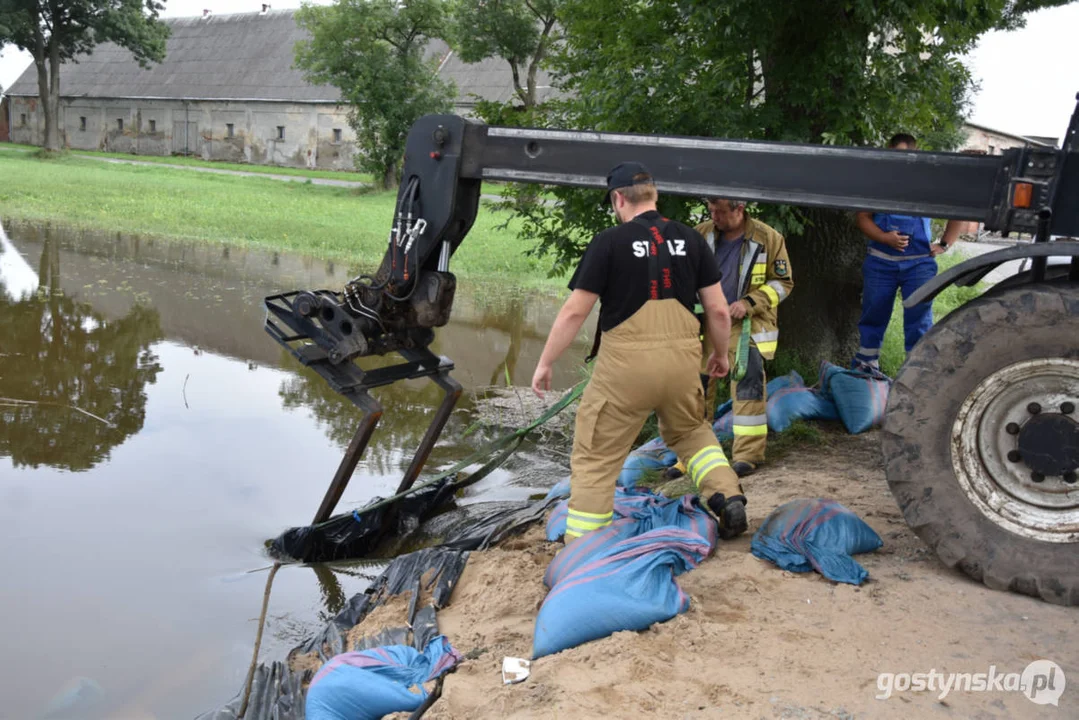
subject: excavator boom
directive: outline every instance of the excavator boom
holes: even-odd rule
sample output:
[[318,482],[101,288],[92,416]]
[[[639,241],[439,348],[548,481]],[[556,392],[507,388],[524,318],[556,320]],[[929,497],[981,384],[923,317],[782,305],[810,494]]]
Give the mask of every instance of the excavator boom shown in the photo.
[[[1077,139],[1078,107],[1061,149],[1037,146],[1010,149],[996,156],[685,137],[486,126],[451,114],[421,117],[410,131],[388,248],[377,272],[355,278],[340,290],[299,290],[266,297],[268,333],[364,411],[364,418],[315,520],[328,518],[365,447],[382,410],[367,390],[403,379],[430,376],[446,390],[446,397],[400,487],[403,491],[415,481],[462,388],[448,376],[453,364],[429,351],[435,330],[449,321],[456,283],[448,265],[475,220],[483,181],[503,181],[604,189],[606,172],[621,161],[636,160],[650,167],[660,192],[686,196],[710,196],[798,206],[889,212],[982,222],[989,231],[1079,235],[1079,145]],[[402,364],[365,372],[354,360],[394,352],[406,359]]]

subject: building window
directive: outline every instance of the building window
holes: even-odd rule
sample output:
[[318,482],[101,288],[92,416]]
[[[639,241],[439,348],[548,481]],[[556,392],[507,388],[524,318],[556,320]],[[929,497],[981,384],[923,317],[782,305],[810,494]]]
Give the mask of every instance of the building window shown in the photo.
[[333,143],[340,143],[342,140],[342,130],[339,128],[335,128],[333,131]]
[[226,138],[234,138],[234,123],[226,123]]
[[84,116],[80,116],[79,120],[80,122],[80,128],[79,126],[80,131],[86,131],[87,127],[87,118]]
[[124,127],[124,122],[122,118],[118,118],[117,121],[117,130],[121,132],[123,131]]
[[994,155],[995,153],[995,146],[989,144],[988,149],[988,154],[990,155]]
[[23,127],[27,125],[27,116],[25,113],[21,113],[23,114],[20,114],[20,126],[24,126]]
[[156,120],[152,119],[150,120],[149,121],[149,132],[152,133],[156,133]]
[[285,126],[277,126],[277,140],[285,140]]

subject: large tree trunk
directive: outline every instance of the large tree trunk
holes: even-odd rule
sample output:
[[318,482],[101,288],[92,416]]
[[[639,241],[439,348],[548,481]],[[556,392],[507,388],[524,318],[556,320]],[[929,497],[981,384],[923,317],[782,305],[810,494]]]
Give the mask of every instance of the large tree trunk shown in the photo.
[[400,183],[399,170],[398,164],[394,163],[384,168],[383,176],[381,180],[381,190],[389,190],[397,188]]
[[846,366],[858,347],[858,325],[861,299],[861,265],[865,255],[864,239],[855,227],[851,215],[840,210],[805,210],[809,223],[801,237],[786,238],[795,287],[790,297],[779,309],[780,347],[814,365],[825,359]]
[[50,42],[46,59],[46,53],[42,52],[36,59],[39,84],[39,94],[45,119],[45,138],[44,147],[46,151],[59,152],[62,148],[59,124],[59,79],[60,65],[59,48],[57,42]]
[[[35,25],[35,42],[32,52],[36,69],[39,89],[39,102],[45,123],[45,131],[44,146],[46,150],[59,150],[55,106],[50,86],[50,75],[49,60],[52,49],[48,47],[39,25]],[[37,23],[36,15],[33,22]]]

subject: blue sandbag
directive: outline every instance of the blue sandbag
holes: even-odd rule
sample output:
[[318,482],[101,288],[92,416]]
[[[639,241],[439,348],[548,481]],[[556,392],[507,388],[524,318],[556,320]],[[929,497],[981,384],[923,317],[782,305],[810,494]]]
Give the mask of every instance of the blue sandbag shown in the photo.
[[571,479],[567,477],[557,483],[548,492],[544,499],[544,503],[550,501],[556,498],[565,497],[569,496],[571,489]]
[[830,580],[859,585],[868,577],[868,572],[850,556],[855,554],[874,551],[882,546],[883,542],[877,533],[856,515],[839,503],[829,499],[800,499],[786,503],[771,513],[752,538],[751,551],[756,557],[773,562],[782,569],[794,572],[807,572],[815,570]]
[[851,434],[858,434],[883,423],[891,382],[890,378],[879,371],[871,368],[862,367],[857,370],[846,369],[824,361],[821,367],[820,383],[822,395],[833,402],[844,425]]
[[[786,375],[774,378],[767,383],[767,392],[769,396],[782,390],[789,387],[804,387],[804,381],[797,372],[793,371]],[[715,421],[732,412],[733,408],[733,401],[729,399],[717,407],[713,417]]]
[[[620,539],[642,534],[659,527],[676,527],[693,533],[714,544],[717,531],[715,522],[707,512],[700,507],[696,496],[687,495],[676,498],[668,498],[647,489],[627,489],[616,488],[614,500],[614,517],[612,525]],[[551,513],[546,524],[546,534],[548,541],[556,541],[564,535],[568,513],[568,500],[562,500]],[[551,566],[557,568],[579,554],[585,546],[578,546],[574,552],[559,556],[552,561]],[[594,533],[589,536],[600,537]]]
[[[639,448],[628,455],[616,482],[616,486],[632,489],[636,484],[647,472],[664,469],[673,466],[677,461],[677,456],[675,452],[663,447],[661,438],[661,448],[646,450]],[[655,438],[651,443],[655,442]]]
[[410,712],[419,708],[429,695],[422,684],[437,678],[461,661],[461,655],[450,646],[444,635],[432,639],[421,654],[410,646],[398,645],[336,655],[325,664],[314,677],[307,692],[305,710],[306,720],[374,720],[396,712]]
[[733,412],[729,410],[713,422],[713,431],[719,442],[728,441],[733,440]]
[[795,420],[839,420],[838,411],[832,399],[813,389],[793,385],[769,394],[767,401],[767,419],[769,428],[775,432],[785,432]]
[[[548,573],[554,582],[538,613],[534,633],[533,658],[538,658],[625,630],[643,630],[658,622],[666,621],[689,609],[690,599],[675,582],[674,577],[698,565],[711,551],[714,545],[693,532],[674,527],[663,527],[622,539],[625,528],[613,528],[590,533],[571,542],[558,555],[574,554],[574,559],[558,564],[558,571]],[[579,551],[586,545],[590,549],[586,552]],[[560,560],[557,555],[551,567]]]

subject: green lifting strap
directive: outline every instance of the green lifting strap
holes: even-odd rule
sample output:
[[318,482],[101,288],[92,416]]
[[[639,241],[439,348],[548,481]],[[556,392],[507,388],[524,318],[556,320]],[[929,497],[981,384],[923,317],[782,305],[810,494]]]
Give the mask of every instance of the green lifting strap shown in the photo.
[[735,366],[732,372],[732,380],[739,383],[744,377],[747,371],[748,366],[749,348],[751,336],[751,317],[747,314],[742,321],[742,328],[737,350],[736,355]]
[[[732,373],[731,378],[734,382],[738,382],[743,379],[747,371],[748,365],[749,345],[751,337],[751,317],[747,314],[742,321],[742,330],[735,358],[735,366]],[[695,305],[694,311],[698,316],[703,315],[704,310],[702,305],[699,303]]]

